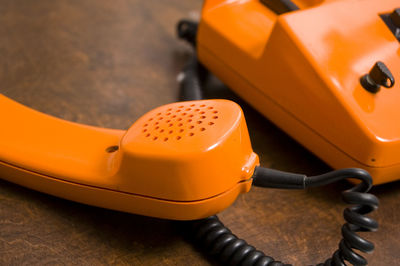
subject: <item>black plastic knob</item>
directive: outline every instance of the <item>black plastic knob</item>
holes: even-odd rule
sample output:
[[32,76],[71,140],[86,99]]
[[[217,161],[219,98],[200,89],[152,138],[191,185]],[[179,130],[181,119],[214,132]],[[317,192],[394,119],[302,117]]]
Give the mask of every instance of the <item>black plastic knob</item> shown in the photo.
[[360,80],[361,85],[367,90],[373,93],[375,93],[379,91],[381,86],[383,86],[387,88],[390,88],[394,86],[395,81],[393,75],[384,63],[380,61],[379,61],[375,63],[375,64],[369,72],[369,73],[362,76]]

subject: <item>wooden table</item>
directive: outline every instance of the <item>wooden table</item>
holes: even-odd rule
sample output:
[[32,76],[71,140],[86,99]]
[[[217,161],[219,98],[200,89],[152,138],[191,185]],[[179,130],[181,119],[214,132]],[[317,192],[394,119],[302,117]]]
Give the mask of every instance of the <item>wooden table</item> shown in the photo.
[[[175,37],[175,23],[181,18],[190,16],[200,11],[201,1],[112,0],[81,1],[52,0],[26,1],[5,0],[0,3],[0,92],[30,107],[64,119],[99,126],[126,129],[145,112],[157,106],[175,101],[178,94],[177,75],[191,53],[191,48]],[[0,180],[0,265],[62,264],[93,265],[113,264],[132,265],[208,265],[213,262],[191,245],[175,222],[155,219],[87,206],[40,193]],[[325,187],[300,191],[278,190],[256,188],[238,198],[235,204],[220,214],[220,219],[238,235],[276,259],[296,265],[305,265],[324,261],[337,248],[342,220],[341,212],[345,205],[340,200],[340,191],[350,186],[344,182]],[[262,165],[288,171],[315,174],[330,170],[326,165],[247,105],[215,79],[208,86],[206,96],[210,98],[226,98],[235,100],[242,105],[247,119],[254,150],[260,155]],[[400,181],[374,188],[372,192],[381,199],[381,208],[372,216],[380,222],[379,232],[364,235],[376,244],[376,251],[367,257],[372,265],[400,265]],[[1,125],[1,130],[7,130],[6,125]]]

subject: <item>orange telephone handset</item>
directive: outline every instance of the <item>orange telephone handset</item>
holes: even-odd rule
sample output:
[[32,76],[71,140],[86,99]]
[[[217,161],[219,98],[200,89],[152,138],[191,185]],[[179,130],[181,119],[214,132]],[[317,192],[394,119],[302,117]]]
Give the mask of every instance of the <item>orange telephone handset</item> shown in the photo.
[[181,220],[198,219],[212,215],[228,207],[240,193],[247,192],[250,188],[253,171],[258,162],[258,157],[252,150],[242,110],[237,104],[226,100],[209,100],[180,102],[159,107],[147,113],[138,120],[126,131],[100,128],[73,123],[43,114],[15,102],[0,94],[0,122],[3,126],[0,136],[0,174],[3,179],[40,191],[60,197],[96,206],[149,216]]

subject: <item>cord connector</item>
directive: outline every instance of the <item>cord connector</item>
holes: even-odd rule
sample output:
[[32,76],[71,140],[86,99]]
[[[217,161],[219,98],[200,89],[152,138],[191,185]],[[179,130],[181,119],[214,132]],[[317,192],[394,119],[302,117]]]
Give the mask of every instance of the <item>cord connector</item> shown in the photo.
[[292,189],[304,189],[306,186],[306,180],[307,176],[302,174],[290,173],[272,169],[260,167],[256,167],[253,176],[253,185],[261,187],[277,188]]

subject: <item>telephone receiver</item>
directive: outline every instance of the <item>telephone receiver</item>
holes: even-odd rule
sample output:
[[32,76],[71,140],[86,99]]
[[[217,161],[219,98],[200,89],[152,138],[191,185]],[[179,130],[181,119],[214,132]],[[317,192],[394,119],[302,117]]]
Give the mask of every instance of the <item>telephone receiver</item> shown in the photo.
[[91,205],[132,213],[161,218],[180,220],[190,220],[204,218],[219,212],[228,207],[240,193],[249,191],[254,170],[259,163],[258,157],[252,150],[245,120],[241,108],[233,102],[225,100],[206,100],[179,102],[165,105],[150,111],[139,119],[127,130],[106,129],[69,122],[36,111],[22,105],[0,94],[1,123],[3,128],[0,133],[0,176],[9,181],[36,190],[67,199]]

